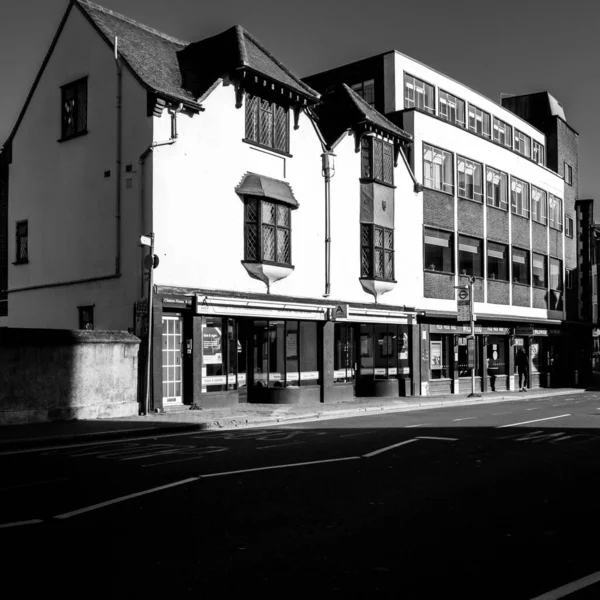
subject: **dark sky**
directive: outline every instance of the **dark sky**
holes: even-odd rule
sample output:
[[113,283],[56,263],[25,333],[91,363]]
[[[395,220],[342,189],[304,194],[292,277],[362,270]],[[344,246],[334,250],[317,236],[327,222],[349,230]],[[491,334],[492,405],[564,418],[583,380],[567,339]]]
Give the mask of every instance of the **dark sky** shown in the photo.
[[[247,29],[297,75],[304,76],[348,62],[394,49],[415,58],[497,101],[501,92],[517,94],[548,90],[563,103],[568,123],[580,133],[580,198],[599,197],[600,169],[600,3],[594,0],[381,0],[358,1],[303,0],[294,2],[281,0],[100,0],[100,4],[174,36],[190,41],[213,35],[237,23]],[[67,0],[0,0],[0,144],[8,136],[67,5]]]

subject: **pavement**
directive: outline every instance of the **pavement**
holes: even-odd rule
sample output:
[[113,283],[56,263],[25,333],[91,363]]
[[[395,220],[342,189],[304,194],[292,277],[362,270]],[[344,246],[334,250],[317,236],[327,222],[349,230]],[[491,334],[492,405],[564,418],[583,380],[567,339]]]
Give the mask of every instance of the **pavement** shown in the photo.
[[180,409],[162,413],[107,419],[56,421],[44,423],[0,426],[0,452],[70,444],[93,443],[112,440],[211,430],[229,430],[238,428],[259,427],[369,415],[385,412],[400,412],[452,406],[494,403],[582,393],[589,390],[578,388],[541,388],[524,392],[488,392],[476,397],[469,397],[468,393],[430,397],[382,398],[357,398],[352,401],[332,404],[302,405],[240,404],[232,408],[191,410],[186,405]]

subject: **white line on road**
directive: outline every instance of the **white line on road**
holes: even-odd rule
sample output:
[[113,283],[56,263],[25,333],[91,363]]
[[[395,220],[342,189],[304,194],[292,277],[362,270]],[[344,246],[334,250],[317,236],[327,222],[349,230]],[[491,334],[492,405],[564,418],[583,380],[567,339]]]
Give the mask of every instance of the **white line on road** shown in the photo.
[[506,412],[502,412],[496,413],[492,413],[492,416],[494,416],[506,414],[511,414],[512,412],[513,411],[510,411]]
[[354,434],[341,435],[340,438],[351,437],[369,434],[375,433],[371,431],[366,431],[368,432],[352,433]]
[[385,447],[367,454],[363,455],[364,458],[369,458],[376,455],[403,445],[418,441],[416,437],[396,444]]
[[197,481],[198,477],[192,477],[176,482],[124,496],[86,507],[54,516],[57,519],[65,519],[98,509],[107,506],[125,501],[134,498],[149,494],[192,482]]
[[570,414],[563,414],[565,415],[560,415],[533,420],[524,422],[509,424],[498,426],[495,428],[503,428],[516,426],[528,424],[538,422],[556,419],[571,416]]
[[420,424],[408,425],[404,427],[406,428],[413,428],[427,426],[432,424],[430,423],[422,423],[424,424]]
[[461,421],[468,420],[476,419],[478,417],[467,417],[465,418],[461,418],[453,419],[453,422],[457,422]]
[[536,410],[540,410],[542,408],[540,407],[535,407],[526,409],[528,411]]
[[281,447],[305,443],[301,441],[295,441],[297,442],[292,442],[285,444],[273,444],[273,445],[257,447],[257,449],[268,449],[277,447]]
[[442,437],[426,436],[420,436],[416,439],[438,440],[445,441],[459,441],[459,438]]
[[0,524],[0,529],[26,525],[35,524],[43,522],[43,520],[39,519],[30,519],[32,520],[21,521],[3,524]]
[[271,466],[232,471],[207,474],[198,476],[198,479],[202,479],[214,477],[223,476],[268,470],[272,470],[319,464],[337,462],[359,459],[361,458],[357,456],[351,456],[353,457],[348,457],[305,462]]
[[68,478],[58,478],[58,479],[38,481],[36,482],[31,482],[14,485],[10,486],[0,487],[0,491],[6,491],[14,489],[17,489],[25,487],[31,487],[33,486],[59,482],[68,480]]
[[551,591],[536,597],[531,600],[557,600],[598,582],[600,582],[600,572],[592,574]]

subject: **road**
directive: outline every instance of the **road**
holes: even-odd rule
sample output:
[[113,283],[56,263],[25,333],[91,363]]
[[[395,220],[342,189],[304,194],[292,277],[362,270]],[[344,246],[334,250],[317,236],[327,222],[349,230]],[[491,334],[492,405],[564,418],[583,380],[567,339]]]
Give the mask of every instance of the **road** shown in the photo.
[[590,393],[503,403],[448,407],[265,428],[175,435],[2,453],[0,536],[4,579],[18,585],[16,597],[43,595],[116,598],[228,598],[240,595],[424,599],[434,598],[542,600],[600,598],[600,533],[597,484],[600,468],[600,394]]

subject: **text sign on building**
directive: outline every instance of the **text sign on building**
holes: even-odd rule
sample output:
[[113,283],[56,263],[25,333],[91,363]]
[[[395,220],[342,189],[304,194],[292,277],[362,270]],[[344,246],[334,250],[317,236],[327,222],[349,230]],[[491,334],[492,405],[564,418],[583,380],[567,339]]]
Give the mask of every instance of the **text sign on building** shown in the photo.
[[475,368],[475,338],[467,338],[467,354],[468,362],[467,366],[470,370]]
[[471,321],[470,300],[470,294],[468,288],[459,288],[457,292],[457,321]]

